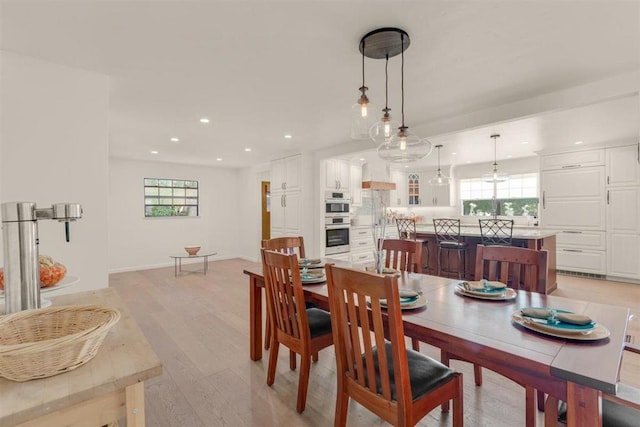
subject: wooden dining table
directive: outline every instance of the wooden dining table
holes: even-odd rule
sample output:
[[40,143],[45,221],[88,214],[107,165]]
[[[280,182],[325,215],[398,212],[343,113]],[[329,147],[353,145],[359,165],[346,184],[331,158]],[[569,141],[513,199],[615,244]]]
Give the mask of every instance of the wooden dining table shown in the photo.
[[[513,301],[482,300],[460,295],[455,292],[457,280],[421,274],[403,273],[398,279],[399,288],[420,291],[428,299],[426,308],[404,311],[403,318],[405,335],[457,355],[470,362],[480,365],[511,379],[524,386],[529,386],[567,402],[567,418],[569,426],[601,426],[601,393],[616,394],[618,378],[629,315],[629,308],[520,291]],[[550,307],[587,315],[610,330],[610,337],[597,341],[580,341],[551,337],[528,330],[512,322],[512,314],[526,307]],[[264,283],[261,264],[244,270],[249,278],[250,304],[250,359],[256,361],[262,358],[262,290]],[[327,283],[304,285],[305,298],[324,309],[329,309]],[[556,425],[556,411],[552,409],[545,418],[545,426]]]

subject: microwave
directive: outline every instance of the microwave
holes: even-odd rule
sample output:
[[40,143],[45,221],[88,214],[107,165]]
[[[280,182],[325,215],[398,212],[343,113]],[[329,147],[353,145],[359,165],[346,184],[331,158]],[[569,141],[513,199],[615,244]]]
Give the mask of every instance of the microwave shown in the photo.
[[336,201],[349,202],[350,200],[350,195],[348,192],[340,191],[326,191],[325,194],[325,201],[329,202],[330,201]]

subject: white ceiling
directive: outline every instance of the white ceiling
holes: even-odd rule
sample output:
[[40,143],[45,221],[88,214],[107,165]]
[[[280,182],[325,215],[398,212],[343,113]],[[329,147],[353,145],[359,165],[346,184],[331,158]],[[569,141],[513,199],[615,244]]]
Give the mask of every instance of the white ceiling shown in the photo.
[[[405,54],[406,123],[421,136],[443,145],[443,164],[493,160],[491,133],[499,132],[498,157],[521,157],[581,140],[588,144],[639,137],[639,110],[638,92],[618,93],[618,97],[565,102],[559,96],[553,108],[540,108],[521,117],[502,113],[500,123],[455,119],[620,75],[640,70],[640,2],[636,1],[339,1],[102,1],[69,2],[51,1],[2,1],[2,49],[111,76],[110,155],[128,158],[235,167],[255,164],[293,152],[313,150],[350,143],[350,108],[359,96],[361,58],[357,49],[360,37],[376,27],[395,26],[407,30],[412,42]],[[371,101],[383,106],[383,61],[367,59],[366,71]],[[390,105],[394,117],[399,118],[399,58],[390,59]],[[212,119],[207,126],[198,122],[200,116]],[[294,136],[284,140],[285,132]]]

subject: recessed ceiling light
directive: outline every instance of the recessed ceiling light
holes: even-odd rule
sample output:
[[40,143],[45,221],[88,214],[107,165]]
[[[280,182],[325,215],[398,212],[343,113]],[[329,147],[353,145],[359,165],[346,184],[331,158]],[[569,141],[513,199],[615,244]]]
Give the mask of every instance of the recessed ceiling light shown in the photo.
[[457,155],[457,153],[456,152],[452,152],[451,155]]
[[529,143],[528,141],[523,141],[522,144],[525,145]]
[[583,144],[583,141],[577,141],[573,144],[578,145]]
[[176,137],[174,137],[170,138],[170,141],[173,142],[179,142],[180,140],[180,139]]
[[210,122],[210,119],[209,119],[205,117],[204,117],[200,119],[200,122],[205,124]]
[[216,161],[222,161],[222,158],[216,158]]
[[159,154],[159,151],[153,150],[151,150],[150,153],[153,154]]
[[472,162],[469,160],[466,161],[467,165],[468,164]]
[[289,139],[293,138],[292,137],[292,135],[290,134],[286,134],[285,133],[284,138]]
[[250,152],[253,150],[250,148],[245,148],[244,151],[246,152]]
[[363,158],[358,159],[361,161],[365,161],[365,159]]
[[406,168],[410,167],[408,165],[404,165],[405,169]]
[[511,158],[514,156],[511,155],[507,155],[507,158]]

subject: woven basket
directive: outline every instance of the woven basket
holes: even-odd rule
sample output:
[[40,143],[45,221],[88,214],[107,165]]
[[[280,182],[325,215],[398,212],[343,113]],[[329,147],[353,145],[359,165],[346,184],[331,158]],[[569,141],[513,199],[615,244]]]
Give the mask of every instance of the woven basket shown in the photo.
[[53,307],[35,310],[28,310],[0,317],[0,376],[15,381],[25,381],[52,376],[72,370],[86,363],[94,357],[111,327],[115,325],[120,317],[119,310],[97,305],[74,305]]

